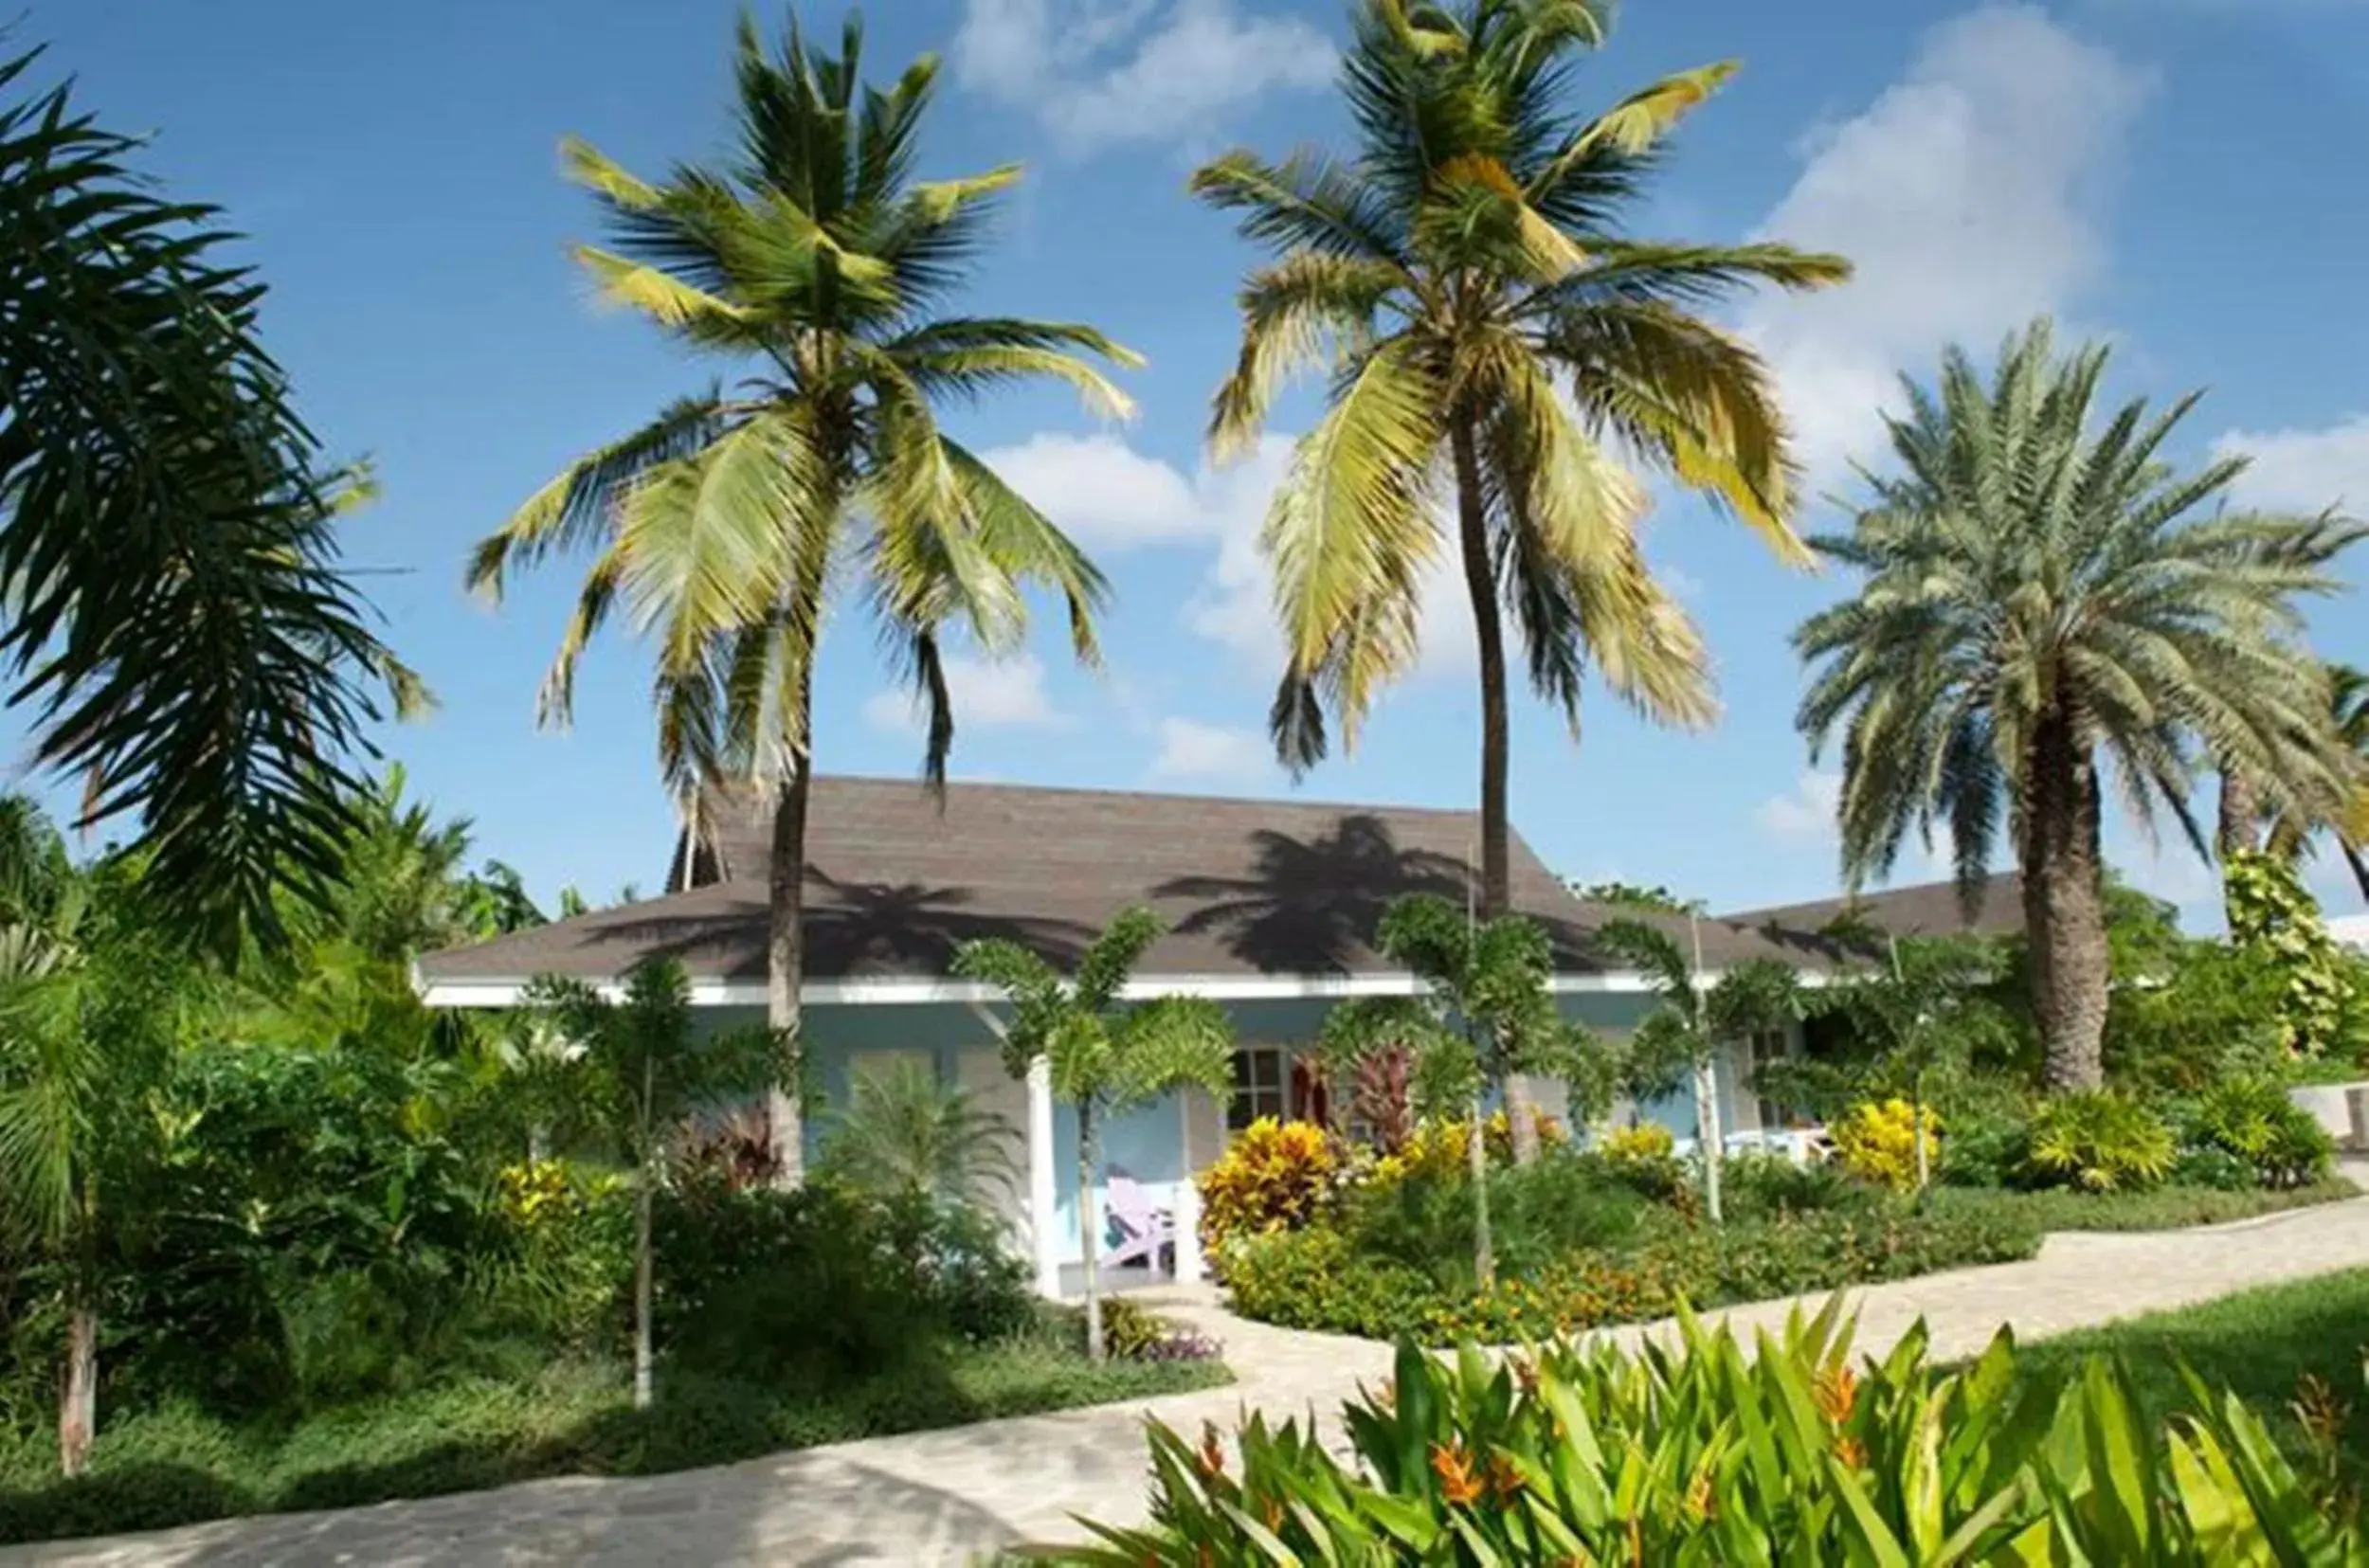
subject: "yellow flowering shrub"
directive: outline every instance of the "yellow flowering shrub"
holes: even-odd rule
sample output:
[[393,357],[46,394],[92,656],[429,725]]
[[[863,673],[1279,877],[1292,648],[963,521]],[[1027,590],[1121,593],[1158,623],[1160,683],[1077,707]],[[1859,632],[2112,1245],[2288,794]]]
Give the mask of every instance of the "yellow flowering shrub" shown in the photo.
[[1674,1137],[1669,1128],[1657,1123],[1643,1122],[1634,1126],[1614,1128],[1602,1139],[1602,1152],[1607,1159],[1618,1162],[1636,1162],[1657,1161],[1672,1158],[1674,1152]]
[[1325,1130],[1310,1123],[1262,1117],[1237,1134],[1221,1158],[1202,1173],[1197,1181],[1201,1201],[1200,1234],[1205,1256],[1217,1261],[1234,1244],[1246,1238],[1298,1228],[1312,1220],[1333,1189],[1341,1164],[1340,1149]]
[[[1386,1186],[1415,1176],[1435,1180],[1458,1176],[1468,1170],[1470,1122],[1462,1119],[1433,1119],[1419,1123],[1398,1152],[1379,1158],[1366,1179],[1372,1184]],[[1485,1145],[1490,1162],[1500,1164],[1511,1162],[1511,1126],[1506,1112],[1499,1109],[1484,1122]],[[1543,1112],[1536,1119],[1542,1149],[1566,1144],[1569,1136],[1560,1122]]]
[[[1904,1191],[1915,1186],[1918,1169],[1914,1108],[1906,1099],[1895,1097],[1883,1102],[1867,1102],[1853,1108],[1829,1129],[1837,1158],[1847,1172],[1862,1180]],[[1938,1168],[1941,1119],[1928,1106],[1924,1114],[1925,1154],[1928,1169]]]

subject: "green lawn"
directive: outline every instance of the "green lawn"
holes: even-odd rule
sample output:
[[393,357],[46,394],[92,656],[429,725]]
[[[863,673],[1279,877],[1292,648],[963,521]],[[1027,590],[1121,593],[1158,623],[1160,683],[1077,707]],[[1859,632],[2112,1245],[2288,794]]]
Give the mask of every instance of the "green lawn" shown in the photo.
[[57,1477],[55,1440],[46,1431],[0,1432],[0,1542],[149,1529],[230,1515],[340,1506],[467,1490],[561,1474],[647,1474],[723,1463],[820,1444],[1214,1386],[1232,1377],[1218,1361],[1089,1363],[1070,1348],[1022,1342],[916,1359],[909,1367],[825,1393],[797,1393],[683,1374],[662,1379],[653,1410],[632,1411],[619,1368],[563,1363],[524,1380],[466,1379],[275,1427],[231,1424],[183,1404],[144,1411],[103,1426],[89,1475],[70,1484]]
[[2168,1187],[2143,1192],[2093,1194],[2065,1189],[2016,1193],[1992,1189],[1935,1188],[1931,1199],[1938,1206],[1974,1209],[1992,1205],[2026,1215],[2043,1231],[2155,1231],[2227,1222],[2361,1196],[2360,1190],[2339,1177],[2283,1192],[2258,1189],[2229,1191],[2200,1187]]
[[2119,1356],[2127,1362],[2151,1413],[2158,1417],[2189,1405],[2178,1367],[2183,1361],[2210,1384],[2228,1386],[2272,1424],[2291,1449],[2300,1446],[2302,1433],[2291,1407],[2306,1376],[2318,1379],[2346,1407],[2341,1440],[2347,1467],[2358,1476],[2369,1474],[2369,1388],[2364,1388],[2363,1353],[2369,1350],[2369,1270],[2353,1270],[2233,1294],[2193,1307],[2053,1338],[2020,1347],[2018,1360],[2028,1367],[2063,1369],[2081,1357],[2101,1352]]

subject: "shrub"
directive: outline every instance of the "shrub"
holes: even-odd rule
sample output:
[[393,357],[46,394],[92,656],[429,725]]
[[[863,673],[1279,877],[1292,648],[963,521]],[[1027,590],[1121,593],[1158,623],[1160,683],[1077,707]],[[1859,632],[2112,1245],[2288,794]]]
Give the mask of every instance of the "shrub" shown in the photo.
[[[1593,1159],[1556,1150],[1528,1167],[1494,1167],[1488,1178],[1493,1245],[1498,1269],[1521,1272],[1572,1250],[1600,1248],[1626,1240],[1636,1233],[1647,1202]],[[1391,1258],[1455,1285],[1470,1285],[1474,1226],[1470,1173],[1455,1170],[1373,1184],[1347,1196],[1336,1223],[1361,1253]]]
[[1673,1226],[1611,1249],[1568,1251],[1524,1272],[1501,1272],[1492,1289],[1357,1247],[1353,1238],[1327,1226],[1263,1238],[1245,1253],[1229,1283],[1235,1309],[1246,1317],[1288,1326],[1383,1338],[1411,1333],[1433,1344],[1472,1338],[1503,1343],[1670,1315],[1683,1303],[1707,1307],[1907,1277],[1941,1269],[2027,1258],[2037,1250],[2041,1234],[2029,1216],[2006,1204],[1916,1212],[1896,1205],[1831,1211],[1716,1228]]
[[1600,1151],[1606,1159],[1616,1162],[1649,1162],[1674,1157],[1674,1137],[1669,1129],[1658,1123],[1643,1122],[1632,1126],[1615,1128],[1604,1136]]
[[[1108,1297],[1101,1305],[1106,1354],[1116,1360],[1148,1361],[1173,1361],[1215,1359],[1220,1352],[1214,1342],[1181,1328],[1124,1295]],[[1078,1312],[1074,1319],[1075,1347],[1083,1352],[1083,1314]]]
[[2092,1192],[2142,1190],[2161,1183],[2171,1172],[2176,1150],[2172,1132],[2145,1105],[2108,1090],[2066,1093],[2043,1102],[2033,1118],[2024,1174],[2041,1185],[2069,1184]]
[[2327,1176],[2333,1168],[2335,1144],[2318,1120],[2289,1100],[2282,1086],[2262,1078],[2239,1078],[2212,1086],[2188,1107],[2183,1121],[2183,1141],[2197,1152],[2215,1151],[2244,1162],[2260,1185],[2276,1190],[2300,1186]]
[[1197,1179],[1201,1203],[1200,1235],[1205,1256],[1221,1264],[1245,1238],[1303,1226],[1315,1219],[1333,1191],[1341,1162],[1339,1149],[1326,1130],[1306,1122],[1278,1123],[1274,1117],[1261,1117],[1236,1135],[1221,1157]]
[[2070,1380],[2020,1370],[2007,1334],[1963,1370],[1934,1366],[1920,1326],[1889,1354],[1854,1366],[1838,1303],[1811,1320],[1795,1313],[1779,1341],[1749,1356],[1731,1332],[1685,1324],[1676,1352],[1560,1343],[1504,1365],[1475,1354],[1437,1361],[1402,1343],[1391,1384],[1366,1393],[1345,1413],[1348,1455],[1336,1457],[1311,1426],[1248,1421],[1230,1453],[1213,1427],[1197,1443],[1154,1423],[1151,1523],[1134,1530],[1096,1526],[1097,1543],[1040,1552],[1039,1559],[1100,1568],[1222,1561],[1663,1562],[2355,1562],[2363,1549],[2355,1508],[2324,1477],[2297,1475],[2240,1397],[2197,1389],[2198,1409],[2168,1430],[2143,1421],[2132,1378],[2101,1359],[2084,1363]]
[[1730,1158],[1723,1163],[1722,1181],[1727,1197],[1727,1217],[1733,1221],[1807,1214],[1871,1205],[1879,1197],[1835,1162],[1798,1162],[1777,1154],[1745,1153]]
[[[1917,1186],[1919,1170],[1916,1109],[1907,1100],[1895,1097],[1880,1103],[1869,1102],[1855,1106],[1830,1129],[1839,1162],[1853,1176],[1900,1192]],[[1924,1108],[1924,1154],[1928,1173],[1937,1162],[1941,1128],[1938,1116],[1929,1106]]]
[[1673,1133],[1658,1124],[1649,1122],[1616,1129],[1605,1135],[1597,1155],[1611,1177],[1647,1199],[1673,1206],[1691,1218],[1699,1203],[1699,1193],[1689,1162],[1676,1157]]
[[2018,1176],[2028,1161],[2031,1124],[2022,1111],[1987,1108],[1979,1110],[1962,1111],[1953,1117],[1950,1136],[1942,1146],[1937,1178],[1946,1185],[1978,1188],[2003,1188]]

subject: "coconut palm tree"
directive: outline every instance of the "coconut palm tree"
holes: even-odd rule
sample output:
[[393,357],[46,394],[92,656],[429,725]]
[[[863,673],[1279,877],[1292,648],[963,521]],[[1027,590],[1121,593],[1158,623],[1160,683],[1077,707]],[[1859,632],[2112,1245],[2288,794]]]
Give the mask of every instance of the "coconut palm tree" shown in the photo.
[[1476,625],[1482,722],[1480,915],[1509,913],[1507,618],[1519,631],[1531,687],[1578,727],[1582,676],[1591,661],[1618,695],[1660,721],[1698,726],[1714,712],[1706,650],[1693,624],[1648,570],[1637,536],[1646,495],[1620,459],[1634,456],[1714,498],[1793,563],[1807,557],[1786,522],[1794,500],[1786,432],[1762,361],[1692,309],[1754,283],[1810,289],[1846,278],[1846,261],[1770,243],[1726,246],[1638,241],[1623,232],[1623,210],[1642,194],[1666,135],[1733,71],[1723,63],[1656,81],[1594,119],[1575,117],[1564,90],[1580,54],[1602,42],[1604,9],[1569,0],[1362,1],[1342,79],[1358,138],[1347,159],[1305,150],[1277,164],[1238,150],[1199,170],[1192,188],[1275,257],[1244,281],[1239,361],[1216,396],[1210,441],[1221,458],[1257,440],[1279,387],[1299,372],[1328,371],[1331,406],[1299,445],[1264,528],[1287,656],[1270,723],[1280,756],[1296,771],[1323,758],[1329,725],[1351,746],[1375,694],[1417,658],[1420,588],[1436,563],[1456,562]]
[[2166,808],[2201,855],[2210,855],[2187,797],[2197,761],[2216,758],[2245,770],[2271,811],[2328,798],[2344,777],[2332,747],[2298,745],[2296,737],[2325,733],[2326,677],[2303,644],[2295,599],[2341,586],[2295,547],[2306,534],[2343,524],[2222,511],[2216,505],[2245,464],[2228,458],[2182,474],[2159,455],[2197,395],[2156,414],[2135,400],[2093,424],[2107,351],[2095,344],[2060,356],[2045,319],[2008,340],[1987,384],[1962,350],[1947,351],[1937,389],[1908,385],[1908,413],[1888,421],[1897,476],[1871,478],[1849,533],[1812,541],[1820,553],[1866,575],[1858,595],[1810,617],[1794,640],[1815,673],[1798,717],[1816,755],[1839,730],[1842,745],[1841,846],[1845,875],[1854,888],[1889,873],[1909,830],[1947,832],[1961,883],[1970,893],[1985,872],[2003,819],[2022,873],[2034,1006],[2050,1084],[2071,1089],[2098,1084],[2108,975],[2100,832],[2108,776],[2143,825]]
[[[683,167],[650,184],[573,139],[563,148],[570,173],[595,193],[617,248],[580,245],[575,253],[607,300],[636,309],[691,348],[747,367],[742,383],[677,401],[649,424],[570,465],[478,548],[467,572],[474,586],[497,595],[508,572],[559,550],[590,551],[593,563],[541,696],[543,718],[566,721],[578,656],[617,606],[656,641],[660,763],[687,811],[702,787],[723,781],[753,788],[772,804],[769,1018],[785,1039],[797,1025],[813,661],[829,590],[853,588],[867,604],[927,716],[927,773],[940,780],[953,730],[940,650],[949,622],[989,651],[1010,648],[1025,632],[1024,588],[1042,586],[1065,599],[1076,655],[1091,662],[1103,581],[1075,545],[937,424],[934,403],[1043,377],[1069,384],[1095,409],[1123,415],[1129,402],[1079,351],[1131,365],[1134,357],[1088,326],[937,314],[967,272],[994,197],[1018,178],[1011,167],[942,182],[913,179],[918,132],[938,75],[934,58],[922,57],[886,89],[859,89],[860,30],[851,17],[838,56],[806,46],[794,23],[775,52],[745,18],[738,30],[736,155],[720,168]],[[798,1149],[793,1101],[773,1105],[775,1152],[793,1178]]]

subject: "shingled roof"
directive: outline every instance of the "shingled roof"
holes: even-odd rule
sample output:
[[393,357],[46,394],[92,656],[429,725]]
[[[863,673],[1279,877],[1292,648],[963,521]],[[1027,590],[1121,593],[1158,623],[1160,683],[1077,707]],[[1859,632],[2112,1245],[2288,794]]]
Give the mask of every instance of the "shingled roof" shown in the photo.
[[1896,937],[1962,934],[2007,935],[2023,929],[2020,874],[2011,872],[1990,876],[1979,885],[1970,910],[1953,880],[1742,911],[1721,917],[1724,923],[1742,928],[1790,931],[1818,931],[1849,914]]
[[[940,802],[913,781],[826,777],[816,780],[809,817],[805,972],[809,982],[943,978],[959,943],[986,935],[1013,938],[1063,964],[1122,907],[1148,904],[1170,927],[1141,965],[1145,975],[1211,980],[1395,973],[1372,946],[1375,923],[1393,897],[1424,891],[1462,903],[1474,883],[1478,823],[1474,812],[956,783]],[[765,977],[767,822],[761,814],[719,801],[703,852],[687,857],[678,844],[674,879],[712,882],[422,959],[421,979],[431,987],[522,982],[546,972],[606,980],[650,953],[678,956],[696,980],[761,984]],[[1593,931],[1621,912],[1581,902],[1516,836],[1511,847],[1512,905],[1547,928],[1564,974],[1604,973],[1617,966],[1593,946]],[[1835,957],[1814,927],[1705,920],[1704,959],[1713,968],[1763,956],[1822,966]]]

